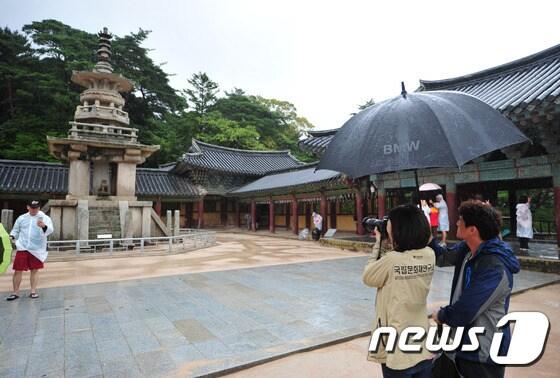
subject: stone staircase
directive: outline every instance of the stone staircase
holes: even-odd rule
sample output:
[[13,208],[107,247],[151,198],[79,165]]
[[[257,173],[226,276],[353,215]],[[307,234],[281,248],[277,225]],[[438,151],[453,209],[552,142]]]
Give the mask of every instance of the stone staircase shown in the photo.
[[118,207],[98,207],[89,209],[89,239],[92,240],[97,239],[97,236],[101,234],[112,234],[112,238],[115,239],[121,238],[122,233],[121,228],[119,209]]

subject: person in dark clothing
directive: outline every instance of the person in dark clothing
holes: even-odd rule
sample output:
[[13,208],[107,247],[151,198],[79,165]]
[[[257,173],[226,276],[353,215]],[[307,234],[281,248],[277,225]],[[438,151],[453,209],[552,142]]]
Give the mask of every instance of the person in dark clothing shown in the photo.
[[[470,352],[462,352],[460,347],[455,353],[445,353],[455,364],[461,375],[468,378],[503,377],[505,373],[505,366],[494,363],[489,354],[492,338],[496,332],[504,332],[499,355],[507,354],[511,337],[509,325],[498,330],[496,324],[508,311],[510,296],[513,284],[513,274],[518,273],[521,267],[510,246],[499,238],[500,226],[500,217],[498,212],[488,204],[477,201],[466,201],[459,207],[459,219],[457,223],[457,237],[463,240],[452,248],[457,251],[457,257],[452,284],[450,304],[435,311],[432,315],[434,321],[454,327],[466,327],[460,345],[470,344],[467,333],[471,327],[484,327],[486,333],[479,335],[480,349]],[[434,238],[429,245],[435,252],[437,256],[447,251]]]

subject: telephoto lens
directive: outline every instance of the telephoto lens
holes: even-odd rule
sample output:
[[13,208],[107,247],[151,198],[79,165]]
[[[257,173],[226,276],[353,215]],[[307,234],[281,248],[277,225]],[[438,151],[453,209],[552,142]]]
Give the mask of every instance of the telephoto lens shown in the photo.
[[382,238],[386,238],[387,236],[387,227],[388,217],[385,217],[381,219],[379,219],[372,217],[364,217],[362,221],[362,225],[367,232],[370,233],[376,228],[381,232]]

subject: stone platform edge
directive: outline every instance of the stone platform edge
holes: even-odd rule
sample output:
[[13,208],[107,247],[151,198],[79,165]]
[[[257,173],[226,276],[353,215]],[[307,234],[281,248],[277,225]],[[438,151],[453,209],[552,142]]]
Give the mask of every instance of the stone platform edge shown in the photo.
[[[231,374],[257,366],[278,360],[293,355],[308,352],[343,343],[359,338],[369,336],[371,333],[371,329],[368,329],[363,331],[356,330],[356,332],[342,337],[332,339],[290,351],[273,355],[263,358],[257,359],[232,367],[207,373],[196,375],[197,378],[209,378],[220,377]],[[518,295],[529,291],[560,283],[560,277],[553,281],[533,286],[533,287],[517,290],[510,295],[514,296]],[[427,316],[431,319],[431,314]]]
[[[553,273],[560,274],[560,259],[551,259],[516,255],[523,269],[547,273]],[[336,239],[328,239],[320,239],[320,244],[326,246],[339,248],[345,250],[366,252],[370,252],[373,246],[373,243]]]

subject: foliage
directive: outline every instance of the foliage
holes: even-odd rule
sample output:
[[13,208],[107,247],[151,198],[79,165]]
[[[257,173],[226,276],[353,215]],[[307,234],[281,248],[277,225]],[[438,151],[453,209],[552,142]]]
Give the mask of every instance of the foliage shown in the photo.
[[197,135],[198,139],[204,142],[232,148],[256,150],[254,149],[265,149],[259,140],[260,136],[255,127],[251,125],[242,125],[236,121],[225,118],[217,111],[212,111],[200,119],[200,123],[201,127],[205,132]]
[[218,84],[209,79],[206,73],[200,72],[196,74],[193,74],[192,78],[187,81],[193,87],[183,90],[183,94],[199,116],[203,116],[208,110],[215,103],[217,99],[216,95],[218,91]]
[[[129,113],[130,126],[139,129],[139,143],[160,145],[160,151],[154,154],[145,164],[152,166],[178,159],[190,146],[192,137],[214,144],[243,149],[288,149],[306,161],[312,158],[298,150],[297,143],[306,131],[313,127],[309,121],[298,115],[295,106],[289,102],[248,95],[240,89],[236,89],[222,97],[218,96],[219,85],[202,72],[195,73],[188,81],[188,89],[177,91],[169,85],[170,74],[165,72],[162,64],[157,64],[148,56],[151,50],[145,47],[150,31],[140,29],[127,35],[113,37],[111,62],[115,71],[134,82],[134,91],[122,95],[126,102],[124,110]],[[77,29],[56,20],[44,20],[30,23],[22,28],[22,32],[0,28],[0,158],[39,160],[55,160],[48,154],[46,135],[65,137],[76,108],[79,103],[79,95],[83,89],[71,81],[73,71],[90,70],[95,65],[98,35]]]

